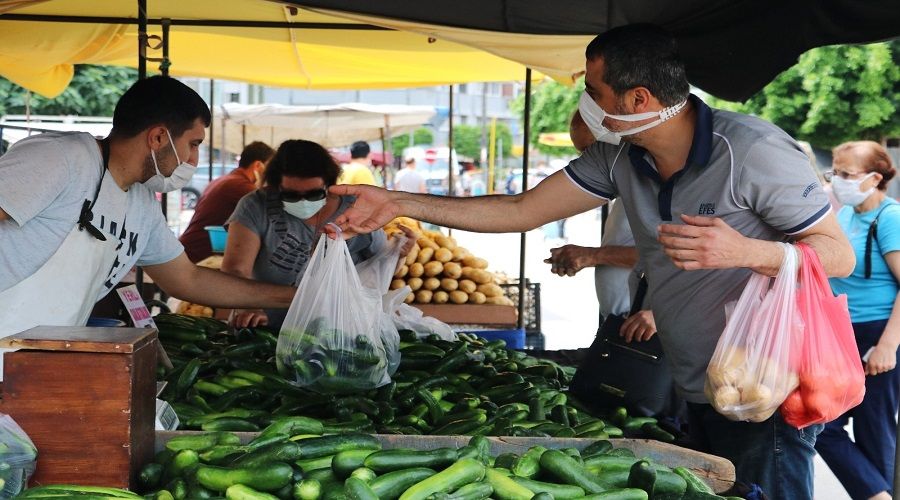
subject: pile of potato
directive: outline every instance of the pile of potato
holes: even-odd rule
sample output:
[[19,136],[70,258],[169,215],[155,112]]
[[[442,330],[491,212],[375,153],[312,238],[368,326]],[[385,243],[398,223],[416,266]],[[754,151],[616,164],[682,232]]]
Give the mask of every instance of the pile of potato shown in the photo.
[[214,311],[211,307],[193,303],[186,301],[181,301],[177,309],[177,313],[197,317],[213,317]]
[[408,285],[412,291],[406,299],[405,303],[434,304],[478,304],[513,305],[512,301],[506,296],[491,272],[487,271],[488,263],[485,259],[473,256],[469,251],[458,245],[454,239],[437,231],[430,231],[422,229],[417,221],[407,218],[398,218],[385,228],[388,235],[403,234],[398,226],[403,225],[411,229],[416,233],[417,241],[410,252],[400,264],[390,287],[393,291]]
[[767,420],[785,399],[798,385],[798,375],[776,360],[765,356],[748,356],[744,348],[734,347],[724,356],[714,357],[707,369],[705,392],[712,405],[722,414],[732,419],[759,422]]

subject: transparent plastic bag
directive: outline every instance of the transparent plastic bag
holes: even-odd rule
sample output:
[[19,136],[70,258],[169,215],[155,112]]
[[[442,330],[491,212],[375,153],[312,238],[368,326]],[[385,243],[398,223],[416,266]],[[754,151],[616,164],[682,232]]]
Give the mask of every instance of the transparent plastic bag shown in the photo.
[[362,285],[346,244],[341,236],[331,239],[323,235],[317,244],[281,329],[276,350],[276,364],[280,373],[293,384],[324,393],[356,392],[375,388],[389,382],[388,361],[381,329],[385,322],[372,320],[382,315],[381,296],[377,291]]
[[708,367],[705,391],[708,399],[718,412],[730,419],[761,422],[769,418],[798,384],[797,361],[804,326],[797,307],[797,281],[799,256],[792,245],[781,243],[785,251],[781,268],[775,279],[754,272],[729,316]]
[[33,443],[27,435],[9,415],[0,414],[0,484],[0,498],[13,498],[25,489],[28,480],[35,470],[37,451]]
[[834,296],[818,256],[812,248],[804,244],[797,244],[802,256],[798,297],[799,310],[805,324],[804,340],[799,359],[799,387],[791,393],[781,406],[781,412],[786,422],[798,428],[831,421],[862,402],[865,394],[865,376],[848,310],[846,295]]
[[399,347],[400,339],[397,327],[392,320],[392,298],[388,289],[399,262],[402,248],[407,241],[406,236],[395,236],[375,255],[355,266],[362,285],[377,292],[381,298],[382,313],[379,317],[379,321],[381,336],[387,358],[389,375],[393,375],[399,367],[400,361],[400,352]]
[[397,294],[402,298],[394,309],[393,319],[394,323],[399,330],[410,330],[416,333],[419,338],[423,338],[432,334],[437,335],[443,340],[452,341],[458,341],[458,336],[449,325],[435,318],[423,314],[421,310],[404,303],[402,299],[410,292],[408,287],[403,287],[406,293],[402,294]]

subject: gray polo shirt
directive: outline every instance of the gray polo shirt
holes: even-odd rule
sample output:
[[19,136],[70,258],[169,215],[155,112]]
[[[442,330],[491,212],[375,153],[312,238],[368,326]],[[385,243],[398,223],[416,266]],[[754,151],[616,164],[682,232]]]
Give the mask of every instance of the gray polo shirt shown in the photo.
[[687,164],[666,182],[662,181],[649,154],[642,147],[626,144],[615,146],[597,142],[566,167],[565,172],[573,183],[590,194],[608,200],[621,197],[648,280],[654,315],[676,384],[688,402],[707,402],[703,392],[706,368],[725,324],[725,303],[737,300],[752,272],[748,269],[682,271],[675,266],[657,241],[658,225],[664,223],[682,224],[680,214],[719,217],[746,237],[772,241],[782,241],[815,225],[830,212],[829,201],[798,144],[782,130],[758,118],[709,108],[698,97],[690,96],[697,111],[697,124]]

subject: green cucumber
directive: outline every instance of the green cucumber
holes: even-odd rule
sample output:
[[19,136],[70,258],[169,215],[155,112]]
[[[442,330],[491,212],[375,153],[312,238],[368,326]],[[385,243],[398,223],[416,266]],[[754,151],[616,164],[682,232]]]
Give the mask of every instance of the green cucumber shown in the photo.
[[591,456],[603,454],[613,449],[613,444],[608,440],[602,439],[596,441],[585,448],[581,451],[582,457],[587,460]]
[[494,492],[493,486],[486,482],[475,482],[464,486],[451,493],[439,493],[432,496],[433,500],[483,500],[491,497]]
[[640,460],[633,464],[630,470],[628,478],[628,487],[640,489],[646,492],[649,497],[654,497],[654,492],[657,475],[657,471],[648,460]]
[[376,451],[364,459],[364,465],[379,474],[405,469],[418,467],[436,469],[444,469],[458,460],[458,451],[453,448],[439,448],[434,450],[424,451],[412,451],[397,449]]
[[313,418],[300,416],[293,417],[283,417],[277,418],[265,429],[260,434],[260,436],[267,436],[275,434],[285,434],[292,436],[302,434],[315,434],[320,435],[324,433],[324,428],[322,422]]
[[318,500],[322,493],[321,483],[317,480],[313,479],[304,479],[294,484],[292,491],[293,500]]
[[618,489],[611,490],[597,494],[589,495],[582,498],[581,500],[648,500],[648,495],[644,490],[632,488],[616,488]]
[[354,433],[347,433],[338,435],[330,435],[319,437],[304,439],[296,442],[299,448],[299,458],[305,459],[322,457],[339,453],[343,451],[365,449],[377,450],[381,449],[381,443],[374,437],[368,434]]
[[308,473],[312,471],[325,468],[330,469],[332,468],[332,463],[333,455],[328,455],[328,456],[297,460],[293,463],[305,473]]
[[376,473],[370,469],[365,467],[360,467],[351,472],[350,477],[354,477],[362,480],[368,484],[377,477]]
[[479,481],[485,477],[486,466],[476,459],[465,458],[458,461],[446,469],[410,487],[400,496],[400,500],[425,500],[431,495],[435,493],[455,490],[469,483]]
[[381,475],[376,478],[368,484],[381,500],[394,500],[398,498],[410,487],[436,474],[434,470],[426,468],[409,468],[411,469],[400,470]]
[[331,462],[331,467],[335,474],[339,479],[344,480],[356,469],[364,466],[365,459],[376,451],[368,449],[360,450],[347,450],[335,454]]
[[568,500],[585,496],[585,491],[580,487],[573,485],[564,485],[553,483],[542,482],[522,477],[511,477],[514,481],[528,489],[534,493],[549,493],[557,500]]
[[485,481],[493,487],[493,497],[499,500],[529,500],[535,495],[532,491],[505,475],[501,472],[492,468],[487,468],[485,472]]
[[242,418],[232,417],[225,417],[206,422],[201,425],[201,429],[205,431],[226,431],[249,432],[254,432],[259,430],[259,426],[251,421]]
[[257,467],[248,467],[228,468],[206,465],[199,466],[196,471],[196,480],[204,487],[214,491],[224,492],[231,486],[240,484],[263,491],[277,491],[290,482],[293,476],[293,470],[290,465],[282,462],[273,462]]
[[229,487],[225,492],[225,498],[228,500],[280,500],[276,496],[260,492],[242,484],[236,484]]
[[704,481],[696,475],[689,469],[685,467],[675,467],[672,471],[682,477],[686,482],[687,492],[694,493],[702,493],[713,494],[715,493],[711,487]]
[[552,476],[566,484],[578,486],[585,490],[588,493],[600,493],[606,489],[597,482],[585,468],[563,452],[558,450],[548,450],[541,455],[540,461],[541,469]]
[[350,500],[379,500],[379,498],[366,482],[356,477],[350,477],[344,482],[346,494]]
[[548,450],[542,446],[535,446],[530,448],[514,462],[510,470],[515,476],[526,478],[530,479],[536,477],[541,470],[540,460],[543,453]]

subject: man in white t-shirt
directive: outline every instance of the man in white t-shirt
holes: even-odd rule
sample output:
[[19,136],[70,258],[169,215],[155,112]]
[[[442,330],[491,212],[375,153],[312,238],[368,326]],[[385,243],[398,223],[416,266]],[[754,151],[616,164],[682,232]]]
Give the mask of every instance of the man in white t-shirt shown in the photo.
[[394,190],[415,193],[426,193],[425,179],[421,174],[416,171],[416,160],[411,157],[405,158],[405,167],[396,174],[394,182]]
[[[219,307],[288,307],[296,290],[247,280],[193,265],[163,217],[155,193],[177,190],[190,180],[198,160],[198,149],[210,120],[209,109],[197,93],[174,78],[154,77],[136,82],[117,103],[110,135],[100,141],[85,133],[46,133],[17,142],[0,160],[0,302],[17,306],[0,308],[0,337],[38,325],[75,326],[82,323],[94,302],[108,293],[134,265],[140,265],[161,289],[178,298]],[[70,302],[55,312],[43,304]],[[71,285],[55,298],[58,281]]]

